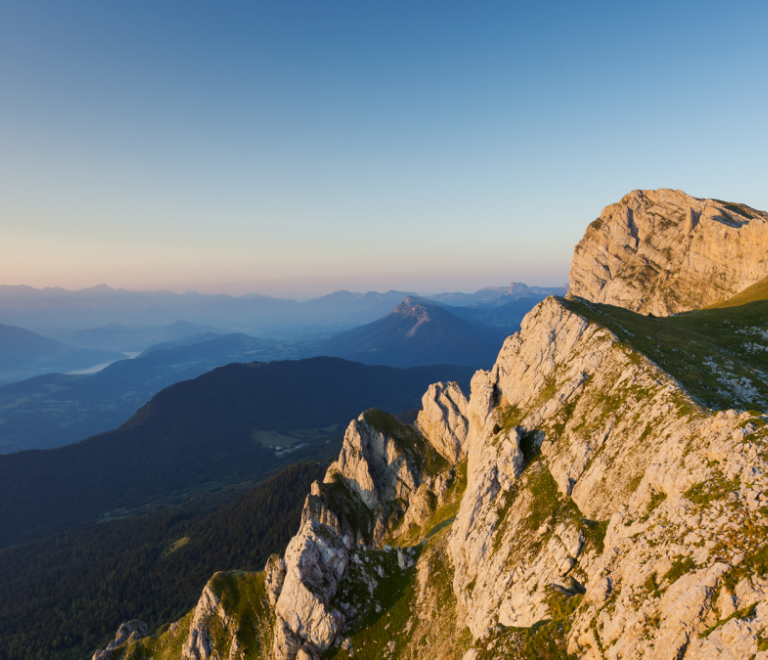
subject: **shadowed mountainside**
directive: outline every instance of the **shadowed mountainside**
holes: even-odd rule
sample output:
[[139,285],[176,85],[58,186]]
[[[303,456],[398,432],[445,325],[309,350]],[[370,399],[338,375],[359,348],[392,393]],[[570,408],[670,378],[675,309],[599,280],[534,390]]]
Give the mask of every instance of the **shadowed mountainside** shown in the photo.
[[92,375],[48,374],[0,388],[0,453],[10,453],[27,449],[43,449],[74,443],[92,435],[114,429],[125,422],[157,392],[177,382],[194,378],[216,367],[235,362],[265,361],[306,356],[305,346],[296,347],[232,333],[192,344],[163,349],[158,348],[132,360],[121,360]]
[[[397,412],[416,408],[430,382],[455,379],[466,389],[473,370],[446,365],[405,369],[363,365],[333,358],[316,358],[304,360],[228,365],[163,390],[120,428],[62,448],[21,452],[0,457],[0,544],[5,546],[111,516],[124,515],[124,509],[145,505],[189,492],[259,481],[302,456],[313,457],[313,447],[324,453],[323,444],[338,435],[355,412],[375,405]],[[282,454],[273,447],[306,445],[294,454]]]
[[385,317],[372,323],[338,335],[323,342],[320,350],[325,353],[368,364],[381,364],[400,367],[411,366],[415,364],[433,364],[448,363],[476,367],[487,367],[492,364],[505,337],[509,334],[506,330],[478,324],[460,318],[447,308],[416,297],[406,297],[404,301]]
[[282,552],[298,525],[305,494],[313,480],[322,477],[325,465],[305,462],[287,467],[270,479],[213,512],[208,512],[211,501],[189,502],[177,507],[167,507],[132,518],[102,523],[0,551],[0,657],[9,660],[43,657],[91,658],[93,646],[101,644],[123,620],[140,618],[154,627],[174,620],[194,605],[210,575],[220,570],[259,570],[271,553]]

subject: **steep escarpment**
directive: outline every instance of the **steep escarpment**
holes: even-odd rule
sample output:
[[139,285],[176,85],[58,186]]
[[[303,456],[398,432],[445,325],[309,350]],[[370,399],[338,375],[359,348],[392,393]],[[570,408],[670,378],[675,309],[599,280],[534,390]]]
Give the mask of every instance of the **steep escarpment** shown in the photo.
[[584,236],[575,248],[570,274],[570,294],[592,301],[616,305],[632,310],[660,316],[703,307],[724,300],[768,276],[768,261],[765,257],[768,246],[768,214],[745,205],[692,197],[680,191],[663,190],[632,191],[618,203],[606,207],[598,218],[590,224]]
[[[125,641],[109,658],[276,658],[282,660],[442,657],[469,660],[560,658],[635,660],[768,658],[768,422],[765,386],[760,381],[768,346],[768,329],[758,315],[713,309],[663,320],[673,325],[648,334],[648,317],[587,301],[548,298],[527,316],[519,333],[507,339],[492,370],[476,372],[468,400],[453,384],[434,384],[425,395],[416,429],[374,409],[349,424],[340,456],[307,497],[300,527],[284,556],[271,558],[264,573],[228,575],[226,585],[242,583],[242,590],[213,584],[196,610],[165,634]],[[685,345],[659,349],[655,339],[687,329],[694,361],[681,354]],[[700,386],[693,370],[706,354],[711,381]]]
[[[571,310],[572,303],[550,299],[529,315],[520,334],[508,340],[484,387],[496,393],[498,406],[489,412],[482,429],[470,435],[468,485],[450,540],[455,570],[454,589],[477,644],[478,657],[528,657],[521,652],[536,626],[549,626],[548,639],[561,638],[561,649],[581,658],[748,657],[759,648],[768,621],[763,540],[768,529],[762,494],[766,486],[764,418],[756,412],[711,411],[701,406],[667,373],[606,328]],[[523,456],[503,447],[514,436]],[[739,649],[721,657],[719,648]]]

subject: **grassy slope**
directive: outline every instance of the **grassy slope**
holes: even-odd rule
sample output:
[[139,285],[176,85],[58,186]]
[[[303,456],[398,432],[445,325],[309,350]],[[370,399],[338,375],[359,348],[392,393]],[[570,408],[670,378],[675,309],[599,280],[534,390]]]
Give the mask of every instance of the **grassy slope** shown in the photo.
[[735,307],[755,302],[768,300],[768,277],[745,289],[733,297],[710,306],[704,309],[719,309]]
[[768,402],[768,340],[762,336],[768,312],[768,300],[756,300],[743,305],[693,311],[667,317],[644,316],[618,307],[588,302],[582,299],[566,300],[561,302],[570,310],[609,329],[625,344],[648,357],[671,375],[693,396],[703,404],[714,409],[740,408],[765,410]]

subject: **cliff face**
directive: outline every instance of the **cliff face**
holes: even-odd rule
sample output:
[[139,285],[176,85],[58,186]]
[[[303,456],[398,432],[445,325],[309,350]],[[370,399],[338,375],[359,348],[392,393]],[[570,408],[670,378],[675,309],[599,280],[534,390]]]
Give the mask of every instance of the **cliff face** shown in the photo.
[[605,303],[659,316],[703,307],[725,299],[768,276],[768,214],[743,205],[695,198],[680,191],[663,190],[633,191],[620,201],[605,208],[598,219],[591,224],[575,249],[570,274],[570,293],[591,301]]
[[[552,297],[527,314],[520,332],[507,339],[492,369],[475,373],[468,398],[453,383],[436,383],[425,393],[416,426],[403,425],[386,413],[371,409],[349,424],[340,455],[306,498],[300,528],[282,557],[272,556],[262,574],[218,573],[208,585],[196,609],[164,633],[141,639],[126,628],[99,660],[143,659],[234,660],[400,659],[487,660],[548,658],[590,660],[768,660],[768,413],[768,302],[655,319],[601,303]],[[680,201],[682,193],[661,192],[631,195],[607,214],[609,235],[618,231],[620,216],[639,241],[628,246],[622,259],[629,263],[651,253],[638,227],[652,221],[671,237],[677,230],[651,215],[648,198]],[[739,227],[729,246],[718,247],[721,258],[740,244],[742,258],[758,265],[757,248],[765,219],[755,215]],[[699,204],[689,218],[693,234],[722,223],[709,201]],[[671,304],[659,277],[656,288],[634,283],[648,305]],[[674,282],[696,281],[691,247]],[[630,295],[614,277],[599,291]],[[731,265],[729,287],[748,275],[746,269]]]
[[[746,658],[757,652],[768,625],[768,584],[761,556],[767,524],[763,492],[767,486],[764,419],[750,413],[712,412],[698,406],[667,373],[580,313],[577,304],[550,299],[528,316],[520,334],[508,340],[487,380],[500,401],[469,445],[468,487],[450,538],[455,577],[454,589],[481,658],[514,657],[521,635],[518,630],[550,620],[550,635],[561,634],[563,648],[578,658]],[[522,465],[513,445],[515,439],[523,455]]]
[[[610,308],[550,297],[527,316],[520,333],[507,340],[492,371],[476,373],[468,402],[452,385],[437,384],[425,395],[419,433],[379,411],[370,411],[351,423],[339,459],[307,497],[302,525],[283,558],[272,557],[264,574],[218,575],[194,612],[165,635],[123,643],[109,657],[200,658],[414,658],[433,657],[477,659],[550,657],[631,659],[767,658],[768,620],[768,424],[761,413],[703,408],[666,370],[626,344],[596,318]],[[250,600],[230,595],[237,583]]]

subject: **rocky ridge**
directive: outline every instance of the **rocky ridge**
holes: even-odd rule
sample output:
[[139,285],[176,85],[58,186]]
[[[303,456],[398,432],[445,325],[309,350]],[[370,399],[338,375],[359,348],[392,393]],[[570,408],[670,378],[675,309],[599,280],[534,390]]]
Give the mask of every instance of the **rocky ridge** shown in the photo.
[[588,300],[620,306],[631,310],[660,316],[703,307],[726,299],[768,276],[768,214],[745,205],[692,197],[679,190],[661,190],[632,191],[618,203],[607,206],[596,220],[590,224],[584,236],[575,249],[570,274],[570,293]]
[[[213,577],[196,609],[161,635],[123,640],[98,660],[194,658],[287,660],[425,658],[476,660],[552,658],[631,660],[768,660],[768,417],[764,414],[768,393],[762,374],[768,367],[768,335],[762,307],[747,314],[727,309],[670,319],[649,334],[651,319],[606,305],[578,299],[548,298],[527,316],[520,332],[507,339],[492,369],[475,373],[468,399],[455,384],[437,383],[426,392],[415,428],[375,409],[349,424],[340,456],[307,496],[300,529],[282,557],[273,556],[261,574],[221,573]],[[698,327],[704,337],[697,346],[659,348],[660,338]],[[706,378],[700,375],[701,354],[706,356]]]
[[[563,655],[588,660],[600,658],[764,658],[768,626],[768,551],[762,545],[768,529],[768,424],[760,413],[709,410],[699,405],[669,374],[581,312],[579,302],[550,298],[528,315],[520,333],[507,340],[492,371],[476,373],[468,402],[449,384],[430,387],[419,422],[423,435],[378,411],[370,411],[351,423],[339,459],[307,498],[302,525],[282,558],[272,558],[265,572],[254,577],[263,587],[260,651],[243,644],[240,630],[254,618],[233,616],[225,595],[204,594],[189,623],[177,625],[182,658],[266,658],[373,657],[414,658],[442,649],[445,658],[525,658],[526,645],[553,644]],[[445,439],[461,438],[451,462],[435,449],[454,446]],[[133,640],[125,648],[155,648],[146,640]],[[368,634],[388,618],[377,639]],[[204,630],[227,631],[217,646],[215,634]]]

